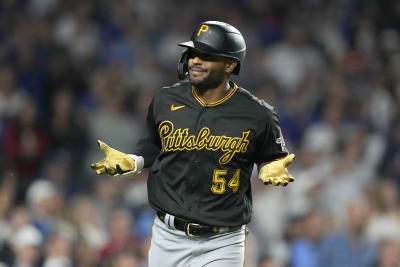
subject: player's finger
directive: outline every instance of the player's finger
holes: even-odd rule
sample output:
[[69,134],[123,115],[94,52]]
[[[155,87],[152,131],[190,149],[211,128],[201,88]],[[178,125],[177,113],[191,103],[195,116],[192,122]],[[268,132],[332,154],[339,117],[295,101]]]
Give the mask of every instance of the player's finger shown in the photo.
[[279,180],[275,177],[270,179],[272,184],[272,185],[277,186],[279,185]]
[[107,168],[106,169],[107,174],[111,175],[111,176],[116,174],[117,172],[115,168],[111,167]]
[[111,166],[109,162],[104,162],[103,167],[104,165],[105,170],[105,174],[106,173],[110,175],[114,175],[116,172],[115,168],[112,166]]
[[106,173],[106,168],[104,167],[97,169],[96,172],[98,175],[101,175]]
[[289,182],[286,178],[288,177],[285,173],[283,174],[278,178],[277,177],[278,183],[277,185],[280,186],[278,185],[285,187]]
[[94,163],[90,165],[91,168],[95,170],[99,169],[103,167],[104,167],[103,162],[104,161],[99,161],[101,162]]
[[295,157],[295,155],[293,154],[289,154],[291,155],[286,156],[284,161],[284,165],[285,167],[292,163]]
[[284,175],[284,180],[289,182],[293,182],[295,180],[293,176],[288,172],[287,168],[285,168]]
[[263,181],[264,185],[268,185],[271,184],[271,180],[269,178],[267,179],[266,179]]
[[106,159],[104,159],[91,165],[92,169],[98,169],[103,167],[107,167],[108,165],[106,164],[108,164]]
[[110,147],[105,143],[100,140],[98,140],[98,145],[99,143],[100,148],[105,155],[108,155],[110,150]]

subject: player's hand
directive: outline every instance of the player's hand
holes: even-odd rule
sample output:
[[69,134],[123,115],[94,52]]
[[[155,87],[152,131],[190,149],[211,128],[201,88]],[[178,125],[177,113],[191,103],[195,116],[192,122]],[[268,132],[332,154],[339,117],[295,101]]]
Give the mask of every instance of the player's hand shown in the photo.
[[259,177],[265,185],[270,184],[277,186],[282,185],[280,186],[285,186],[294,181],[294,177],[289,173],[286,167],[294,160],[295,156],[294,154],[291,154],[284,157],[285,158],[278,159],[267,164],[262,167],[259,172]]
[[105,174],[107,173],[108,175],[115,176],[121,175],[128,172],[134,171],[136,166],[135,164],[135,160],[128,155],[110,147],[102,141],[98,140],[98,143],[102,151],[106,156],[104,159],[96,163],[90,165],[90,167],[95,170],[98,175]]

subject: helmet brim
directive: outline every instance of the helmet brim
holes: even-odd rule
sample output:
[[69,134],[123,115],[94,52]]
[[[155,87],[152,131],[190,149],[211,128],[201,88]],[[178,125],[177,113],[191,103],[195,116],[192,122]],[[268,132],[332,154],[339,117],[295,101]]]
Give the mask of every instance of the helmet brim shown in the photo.
[[179,43],[178,46],[195,49],[205,53],[216,55],[226,56],[228,56],[223,53],[206,44],[201,42],[191,41],[186,41],[188,42]]
[[178,46],[185,47],[187,47],[194,48],[194,44],[193,41],[185,41],[187,42],[178,43]]

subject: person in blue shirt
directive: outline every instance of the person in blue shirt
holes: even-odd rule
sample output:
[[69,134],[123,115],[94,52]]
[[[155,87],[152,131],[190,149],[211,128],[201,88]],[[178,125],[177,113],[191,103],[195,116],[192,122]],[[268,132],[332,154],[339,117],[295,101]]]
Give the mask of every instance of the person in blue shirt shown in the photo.
[[370,212],[369,203],[365,200],[360,200],[353,202],[351,202],[347,208],[347,223],[344,228],[342,228],[332,233],[322,240],[319,253],[319,266],[328,267],[368,267],[375,265],[377,258],[377,250],[375,244],[372,243],[366,240],[364,236],[364,229],[367,224]]
[[325,226],[323,218],[319,212],[311,211],[304,216],[304,217],[300,219],[300,226],[302,230],[302,235],[295,239],[292,243],[290,247],[290,267],[318,267],[319,243]]

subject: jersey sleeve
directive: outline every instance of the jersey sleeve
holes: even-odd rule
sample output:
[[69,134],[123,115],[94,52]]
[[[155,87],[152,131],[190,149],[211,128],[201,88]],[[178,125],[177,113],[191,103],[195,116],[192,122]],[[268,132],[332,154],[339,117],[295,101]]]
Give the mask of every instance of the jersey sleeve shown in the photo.
[[148,108],[146,123],[146,133],[144,137],[139,140],[134,151],[135,155],[143,156],[144,160],[144,168],[150,168],[154,161],[160,152],[161,148],[161,142],[157,130],[157,128],[154,117],[154,97]]
[[279,125],[279,121],[278,116],[274,109],[271,111],[271,115],[267,120],[264,128],[256,138],[256,142],[257,148],[255,156],[255,163],[258,164],[266,162],[270,162],[276,159],[281,158],[288,154],[287,148],[286,150],[284,139]]

